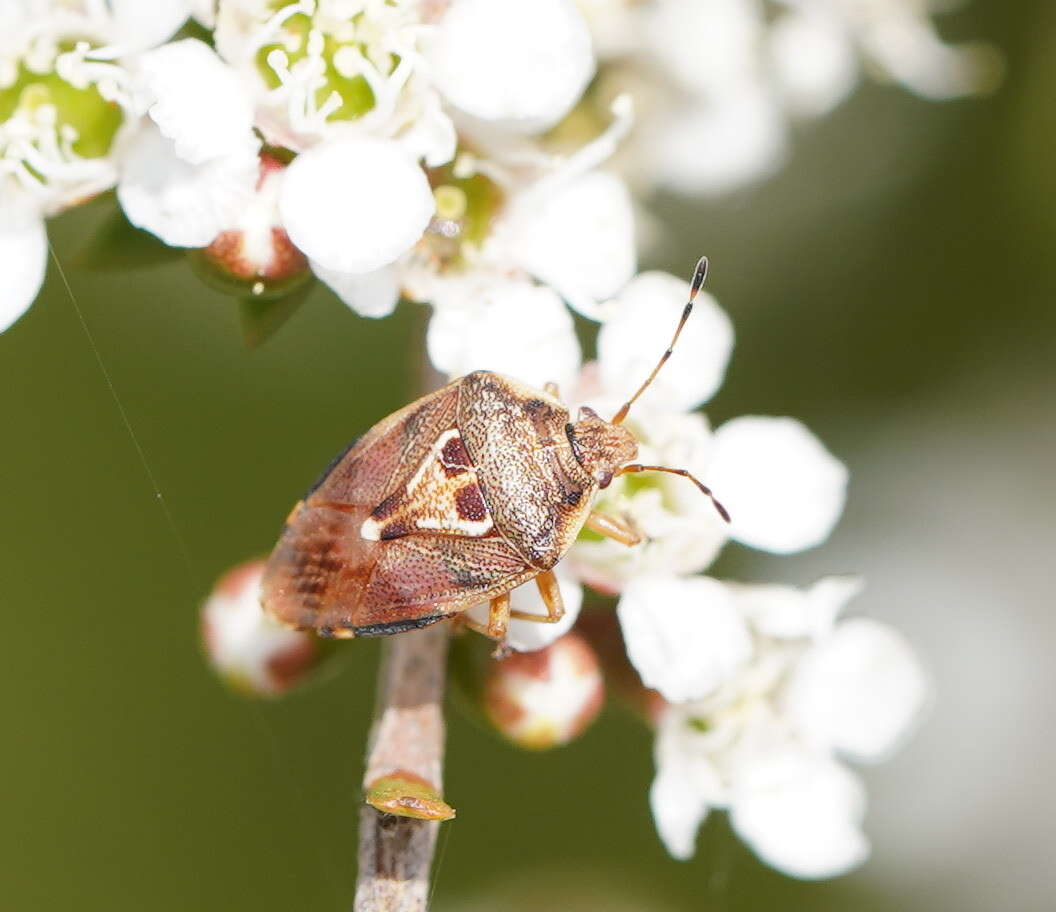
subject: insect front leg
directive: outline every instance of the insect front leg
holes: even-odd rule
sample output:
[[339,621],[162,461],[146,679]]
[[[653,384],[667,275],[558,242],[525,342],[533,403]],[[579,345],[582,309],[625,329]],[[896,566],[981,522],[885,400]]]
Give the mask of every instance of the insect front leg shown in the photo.
[[612,539],[627,546],[635,546],[644,541],[644,536],[635,526],[632,522],[626,519],[598,512],[593,510],[586,519],[585,526],[595,533]]
[[513,610],[509,613],[511,618],[544,623],[555,623],[561,620],[565,613],[565,609],[558,582],[555,575],[552,571],[543,571],[536,576],[535,581],[547,611],[546,616],[535,613]]

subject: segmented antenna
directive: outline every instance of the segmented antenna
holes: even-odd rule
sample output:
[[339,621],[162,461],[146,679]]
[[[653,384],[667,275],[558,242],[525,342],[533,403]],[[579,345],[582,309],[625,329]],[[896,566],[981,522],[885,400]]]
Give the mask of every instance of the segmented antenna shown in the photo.
[[686,470],[654,465],[644,465],[635,463],[623,466],[614,474],[618,475],[631,474],[649,471],[654,471],[672,474],[687,478],[691,481],[708,497],[723,520],[727,523],[731,522],[730,515],[724,506],[716,498],[710,488],[705,485],[692,474]]
[[705,255],[698,260],[692,279],[690,294],[670,344],[649,376],[634,394],[619,410],[611,420],[612,424],[619,425],[625,420],[633,403],[637,400],[653,381],[672,353],[675,345],[689,317],[696,299],[705,281],[708,271],[708,259]]

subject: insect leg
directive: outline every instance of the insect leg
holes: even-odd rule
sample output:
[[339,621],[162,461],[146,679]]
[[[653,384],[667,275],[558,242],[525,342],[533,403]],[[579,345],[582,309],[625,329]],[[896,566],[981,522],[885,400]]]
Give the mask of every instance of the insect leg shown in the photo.
[[592,531],[598,534],[612,539],[627,546],[634,546],[644,541],[644,536],[632,523],[625,519],[595,511],[591,511],[584,525]]
[[489,618],[487,626],[487,635],[500,641],[505,639],[507,628],[511,614],[509,593],[504,593],[491,600],[489,608]]
[[509,611],[512,618],[543,623],[557,623],[564,615],[565,609],[558,582],[552,571],[543,571],[536,576],[535,581],[547,611],[545,616],[536,613],[513,610]]

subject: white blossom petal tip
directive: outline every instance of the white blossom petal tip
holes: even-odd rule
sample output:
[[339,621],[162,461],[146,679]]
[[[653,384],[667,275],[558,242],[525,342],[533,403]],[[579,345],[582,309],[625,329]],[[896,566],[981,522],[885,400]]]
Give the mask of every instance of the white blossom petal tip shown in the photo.
[[389,315],[394,311],[399,299],[399,278],[396,270],[391,267],[386,267],[366,273],[346,273],[328,269],[317,262],[312,262],[311,267],[316,276],[334,291],[343,302],[360,316],[372,318],[381,318]]
[[391,263],[412,247],[421,237],[435,210],[435,201],[424,172],[397,142],[379,139],[359,138],[324,143],[296,157],[287,170],[280,199],[282,221],[293,243],[312,259],[328,269],[345,273],[367,273]]
[[572,0],[454,0],[437,25],[433,44],[428,53],[436,84],[451,103],[468,115],[529,132],[540,131],[555,123],[569,111],[582,94],[594,72],[594,59],[588,27]]
[[495,370],[539,388],[551,380],[564,389],[571,388],[580,365],[580,350],[572,319],[567,309],[553,289],[524,282],[498,280],[481,284],[466,283],[460,293],[444,295],[449,301],[434,308],[427,332],[427,351],[434,366],[449,376],[460,376],[478,369]]
[[843,511],[848,474],[846,469],[801,422],[791,418],[744,416],[725,423],[715,433],[713,459],[705,480],[731,513],[730,536],[747,545],[776,553],[791,553],[818,545],[828,537]]
[[[192,13],[192,6],[204,6],[204,0],[152,0],[148,3],[138,0],[108,0],[108,5],[115,32],[115,38],[125,52],[140,50],[158,45],[173,35]],[[97,4],[84,4],[91,7]]]
[[855,618],[839,623],[830,637],[820,640],[804,655],[786,686],[784,701],[790,713],[807,736],[820,745],[834,748],[859,761],[876,762],[888,756],[901,744],[926,705],[929,693],[927,679],[918,659],[904,637],[892,628],[867,618]]
[[731,805],[731,823],[734,829],[767,864],[788,875],[803,879],[818,879],[838,876],[858,866],[868,857],[869,844],[860,827],[865,805],[864,791],[858,778],[838,764],[824,757],[774,755],[750,773],[735,794]]
[[48,245],[44,221],[41,217],[27,215],[23,217],[0,223],[0,262],[3,266],[3,273],[0,277],[0,332],[5,331],[17,321],[33,303],[43,283],[46,270]]
[[748,629],[730,591],[724,584],[706,577],[683,579],[671,577],[645,577],[630,581],[621,595],[617,611],[628,655],[646,686],[658,690],[666,700],[675,703],[701,698],[712,692],[727,680],[752,656],[752,643]]
[[[626,398],[646,378],[669,343],[673,331],[689,297],[690,283],[666,273],[647,272],[634,277],[613,303],[605,305],[606,317],[598,336],[599,366],[604,387]],[[647,410],[651,405],[669,411],[691,410],[709,399],[721,385],[733,346],[734,334],[730,320],[711,295],[701,290],[689,320],[670,359],[639,402]]]
[[694,854],[698,830],[708,814],[709,804],[692,788],[687,776],[680,775],[680,771],[669,766],[662,766],[657,772],[649,790],[649,802],[658,834],[666,849],[673,858],[682,861],[689,860]]

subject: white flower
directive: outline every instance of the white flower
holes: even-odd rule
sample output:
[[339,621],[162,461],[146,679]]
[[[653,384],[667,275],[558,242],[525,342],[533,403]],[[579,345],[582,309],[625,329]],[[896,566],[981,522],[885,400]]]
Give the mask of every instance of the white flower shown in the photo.
[[186,2],[159,0],[146,15],[144,5],[128,2],[107,4],[75,0],[71,2],[7,3],[0,10],[0,156],[0,232],[6,252],[19,254],[5,261],[1,324],[5,329],[29,307],[38,292],[45,271],[43,219],[109,188],[117,181],[120,159],[138,121],[130,69],[136,54],[167,38],[189,14]]
[[[257,104],[259,125],[269,142],[301,151],[327,139],[361,136],[396,139],[422,116],[439,116],[434,101],[435,91],[423,76],[419,42],[424,33],[417,3],[410,0],[302,0],[275,3],[264,0],[220,0],[215,36],[218,53],[238,70]],[[450,134],[440,130],[433,135],[442,144],[450,141]],[[437,147],[429,157],[445,160]]]
[[[828,579],[803,591],[773,586],[728,585],[712,581],[706,589],[688,580],[666,585],[666,603],[682,600],[702,613],[735,609],[750,631],[748,648],[737,647],[740,658],[702,698],[669,704],[660,715],[655,752],[657,772],[649,797],[660,836],[674,857],[691,857],[697,828],[711,808],[729,810],[731,826],[767,864],[795,877],[810,878],[837,876],[862,862],[869,850],[861,828],[865,797],[858,779],[838,762],[837,755],[873,760],[885,755],[900,741],[922,708],[927,688],[918,661],[900,637],[882,624],[862,619],[835,622],[836,616],[858,587],[848,580]],[[687,624],[684,608],[669,632],[667,667],[684,669],[681,674],[668,675],[667,687],[686,690],[697,678],[686,658],[701,651],[696,635],[687,634],[684,656],[674,630]]]
[[999,68],[994,51],[976,45],[950,46],[942,42],[929,15],[935,5],[914,0],[781,0],[771,5],[758,0],[657,0],[645,5],[614,0],[581,0],[602,61],[597,83],[608,93],[634,86],[647,92],[637,134],[623,163],[629,179],[646,190],[657,184],[685,194],[722,194],[774,173],[784,162],[791,119],[826,115],[852,92],[864,71],[896,81],[927,98],[946,98],[980,91],[992,84]]
[[706,481],[721,497],[732,518],[730,536],[748,545],[777,553],[790,553],[815,546],[827,538],[843,510],[848,470],[796,419],[755,416],[743,416],[727,422],[715,431],[713,456],[705,476]]
[[520,131],[535,132],[553,125],[574,106],[595,71],[590,34],[572,0],[454,0],[440,19],[428,53],[435,82],[450,102],[466,114]]
[[256,696],[271,696],[281,693],[300,681],[317,660],[319,650],[317,641],[311,634],[288,629],[262,610],[260,599],[260,587],[265,561],[257,560],[232,568],[218,582],[202,607],[201,624],[202,639],[207,658],[216,671],[233,687]]
[[[633,118],[628,98],[621,98],[612,106],[613,122],[599,137],[564,158],[544,156],[521,140],[503,144],[492,134],[489,158],[461,154],[443,176],[436,179],[437,216],[426,238],[401,264],[402,285],[408,298],[433,304],[429,350],[434,366],[454,377],[467,366],[494,368],[537,386],[550,379],[568,390],[579,362],[579,348],[570,319],[557,316],[556,309],[547,305],[540,326],[532,328],[529,313],[514,314],[510,294],[517,288],[539,287],[548,293],[533,296],[538,303],[559,295],[578,312],[592,319],[600,318],[604,301],[626,284],[636,268],[633,216],[628,191],[616,177],[594,169],[610,155]],[[494,306],[504,298],[511,302],[505,311]],[[526,290],[519,299],[531,298]]]
[[669,702],[682,702],[707,696],[734,675],[751,656],[752,648],[748,627],[732,595],[721,582],[704,577],[678,579],[666,577],[642,577],[629,583],[623,591],[618,608],[618,615],[628,656],[646,686],[658,690]]
[[783,707],[809,742],[833,748],[854,760],[877,761],[896,748],[910,720],[918,715],[925,705],[928,689],[925,677],[905,639],[896,631],[869,619],[855,618],[837,625],[831,636],[822,638],[804,654],[786,685]]

